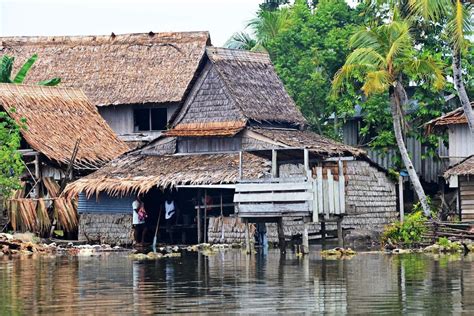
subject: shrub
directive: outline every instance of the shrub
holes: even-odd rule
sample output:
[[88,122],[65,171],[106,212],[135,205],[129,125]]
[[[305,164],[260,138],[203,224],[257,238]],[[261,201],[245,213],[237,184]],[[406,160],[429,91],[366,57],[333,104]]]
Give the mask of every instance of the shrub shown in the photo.
[[423,215],[422,211],[417,211],[413,213],[408,215],[403,223],[398,221],[386,227],[382,235],[382,244],[393,244],[411,246],[418,243],[422,240],[422,235],[426,232],[427,228],[425,224],[427,218]]

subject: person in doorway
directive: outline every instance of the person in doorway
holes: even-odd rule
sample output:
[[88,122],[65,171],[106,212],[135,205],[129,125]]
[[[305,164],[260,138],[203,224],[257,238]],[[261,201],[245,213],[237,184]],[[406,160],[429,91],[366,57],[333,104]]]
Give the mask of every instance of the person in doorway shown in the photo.
[[137,195],[135,200],[132,202],[132,206],[133,212],[132,222],[134,233],[134,240],[136,244],[141,245],[143,244],[147,229],[145,222],[147,215],[144,206],[144,204],[141,200],[139,195]]
[[166,231],[168,232],[170,240],[170,243],[173,243],[173,235],[172,226],[177,224],[178,216],[177,211],[178,213],[178,210],[175,204],[175,202],[170,195],[168,195],[165,200],[164,205],[164,212],[166,224]]

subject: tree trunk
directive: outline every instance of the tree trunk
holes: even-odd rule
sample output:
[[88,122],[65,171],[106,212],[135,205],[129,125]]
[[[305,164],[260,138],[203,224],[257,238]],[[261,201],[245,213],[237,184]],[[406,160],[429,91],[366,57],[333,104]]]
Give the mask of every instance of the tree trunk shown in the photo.
[[453,47],[453,65],[452,63],[454,82],[465,115],[466,116],[470,132],[474,134],[474,114],[463,82],[462,77],[461,59],[460,50]]
[[426,195],[420,181],[407,150],[406,147],[402,132],[401,124],[402,120],[401,115],[401,100],[403,100],[404,90],[401,83],[397,83],[395,87],[390,90],[390,96],[391,112],[393,120],[393,124],[394,132],[397,143],[402,159],[407,170],[410,178],[410,180],[417,195],[423,210],[426,217],[430,216],[430,209]]

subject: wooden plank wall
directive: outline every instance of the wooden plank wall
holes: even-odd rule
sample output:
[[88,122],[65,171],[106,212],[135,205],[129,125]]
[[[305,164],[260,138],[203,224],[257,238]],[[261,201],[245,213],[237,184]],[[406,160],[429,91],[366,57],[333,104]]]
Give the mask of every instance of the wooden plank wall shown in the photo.
[[474,221],[474,178],[464,177],[460,177],[459,180],[460,191],[461,205],[461,221]]

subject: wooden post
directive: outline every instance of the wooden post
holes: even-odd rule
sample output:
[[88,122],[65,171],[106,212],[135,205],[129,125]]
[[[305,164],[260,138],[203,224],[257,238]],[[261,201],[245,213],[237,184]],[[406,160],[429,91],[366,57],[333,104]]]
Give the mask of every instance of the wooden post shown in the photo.
[[316,168],[317,174],[317,188],[318,206],[318,210],[320,214],[324,214],[323,192],[323,169],[322,167],[318,167]]
[[220,196],[220,204],[221,222],[221,242],[224,242],[224,224],[223,207],[223,200],[222,191],[221,189]]
[[251,252],[250,239],[250,235],[249,228],[248,219],[244,219],[245,231],[245,240],[246,250],[246,254],[250,254]]
[[309,153],[308,149],[305,148],[304,151],[304,163],[305,175],[308,176],[308,181],[309,179],[309,174],[310,170],[309,165]]
[[403,186],[403,178],[400,174],[399,177],[399,206],[400,218],[400,222],[402,222],[403,224],[404,218],[404,205]]
[[326,236],[326,230],[325,223],[323,220],[321,223],[321,238],[322,242],[325,242]]
[[37,181],[40,179],[40,167],[39,154],[38,152],[35,156],[34,164],[35,168],[35,177]]
[[242,180],[243,176],[243,155],[242,151],[239,151],[239,180]]
[[342,248],[344,247],[344,239],[342,225],[342,217],[338,217],[337,222],[337,230],[338,246]]
[[274,149],[272,149],[272,169],[271,171],[273,179],[278,177],[278,172],[277,155],[277,151]]
[[313,179],[311,179],[313,193],[312,210],[312,220],[315,224],[316,223],[319,221],[319,212],[320,212],[319,208],[318,193],[317,195],[318,189],[317,180]]
[[326,213],[326,217],[329,218],[330,214],[334,214],[335,213],[334,196],[334,183],[333,176],[331,172],[331,169],[327,169],[327,178],[328,184],[327,186],[328,190],[327,195],[329,207]]
[[344,168],[343,161],[339,159],[338,163],[339,175],[339,183],[338,181],[339,189],[339,198],[340,210],[340,214],[344,214],[345,212],[345,185]]
[[207,189],[205,189],[204,192],[204,220],[203,227],[204,225],[203,234],[203,239],[206,244],[207,240]]
[[284,233],[283,224],[283,218],[281,217],[279,218],[278,219],[278,231],[279,247],[281,252],[284,253],[286,252],[286,245]]
[[197,241],[199,245],[201,242],[201,208],[200,204],[198,204],[197,213]]
[[308,254],[309,252],[309,244],[308,227],[308,223],[306,219],[307,218],[303,218],[303,226],[302,245],[302,253],[304,254]]

